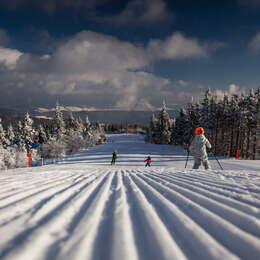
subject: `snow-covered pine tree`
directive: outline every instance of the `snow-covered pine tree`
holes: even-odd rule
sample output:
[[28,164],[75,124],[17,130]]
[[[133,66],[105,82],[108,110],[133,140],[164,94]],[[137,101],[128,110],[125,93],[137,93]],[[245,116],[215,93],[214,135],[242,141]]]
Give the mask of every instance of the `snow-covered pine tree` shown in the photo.
[[172,143],[174,143],[176,145],[181,145],[185,144],[189,142],[190,135],[189,122],[187,111],[183,108],[181,108],[179,114],[180,115],[176,118],[175,127],[173,128],[172,135]]
[[0,144],[0,170],[3,170],[7,168],[5,164],[6,150],[6,148],[5,150],[2,144]]
[[21,121],[18,121],[17,128],[15,132],[15,143],[17,146],[18,150],[20,150],[20,151],[25,149],[25,142],[23,138],[23,126]]
[[33,121],[30,116],[28,112],[27,112],[25,116],[23,127],[23,135],[22,137],[24,141],[26,150],[28,154],[31,150],[31,146],[32,146],[34,136]]
[[81,118],[82,117],[79,117],[77,118],[79,131],[80,131],[83,136],[85,129],[85,128],[84,124]]
[[229,157],[231,157],[235,156],[236,150],[238,150],[238,141],[240,130],[240,115],[239,96],[237,95],[233,95],[231,98],[230,104],[229,115],[230,121],[229,119],[230,138],[230,142],[229,140],[230,145],[229,150]]
[[66,121],[66,128],[69,132],[71,130],[75,131],[79,131],[79,123],[77,119],[77,118],[74,117],[73,113],[70,113],[68,119]]
[[85,124],[87,128],[90,128],[91,127],[91,123],[89,119],[88,114],[85,118]]
[[219,151],[219,154],[224,155],[228,155],[229,149],[229,135],[228,131],[230,123],[229,108],[229,99],[227,95],[225,94],[222,100],[218,103],[219,113],[219,120],[218,118],[219,124],[219,132],[220,132],[218,136],[219,137],[216,141],[217,145],[217,151]]
[[43,126],[41,125],[39,125],[38,130],[38,139],[40,144],[47,142],[47,135],[45,130]]
[[[256,143],[255,158],[256,160],[260,160],[260,123],[258,123],[256,134]],[[259,122],[260,120],[260,112],[258,116],[259,118]]]
[[83,127],[80,123],[79,119],[75,117],[74,116],[71,112],[66,122],[66,138],[65,136],[66,149],[68,153],[74,152],[80,149],[81,148],[85,147],[85,143],[83,139]]
[[15,165],[15,149],[11,147],[10,146],[10,142],[8,138],[4,129],[3,128],[1,118],[0,121],[0,169],[4,169],[13,168]]
[[90,140],[92,144],[96,143],[100,143],[104,142],[105,138],[105,134],[103,126],[101,123],[97,122],[94,129],[93,129],[91,134],[93,135]]
[[196,127],[200,126],[200,120],[201,116],[200,111],[200,107],[199,103],[194,103],[196,104],[190,103],[187,107],[188,119],[189,123],[188,126],[189,132],[188,137],[189,135],[189,141],[194,135],[194,131]]
[[215,148],[216,144],[214,140],[215,140],[217,134],[218,128],[218,123],[219,125],[218,118],[218,109],[217,96],[213,94],[212,95],[210,101],[210,108],[209,121],[210,121],[207,127],[208,127],[209,136],[208,137],[212,140],[212,144],[215,150]]
[[257,123],[256,127],[255,144],[255,152],[254,159],[259,160],[260,160],[260,87],[257,91],[256,95],[257,101],[257,114],[256,119]]
[[208,89],[205,93],[202,101],[200,105],[200,121],[199,119],[200,126],[202,126],[205,130],[207,134],[208,139],[211,141],[214,148],[216,151],[216,144],[215,139],[217,134],[216,129],[217,131],[218,119],[216,116],[218,110],[217,101],[217,96]]
[[[248,137],[249,131],[252,132],[248,128],[248,120],[247,116],[248,112],[248,99],[247,101],[248,96],[241,94],[239,98],[238,107],[239,107],[236,118],[236,122],[238,125],[237,129],[235,129],[236,137],[236,141],[235,145],[236,149],[241,151],[241,154],[242,158],[246,158],[248,155],[247,148],[248,150],[249,145],[248,143],[249,139]],[[230,126],[230,121],[229,124]]]
[[157,117],[156,118],[152,118],[150,126],[151,130],[150,129],[151,132],[150,137],[152,138],[152,142],[154,143],[161,144],[167,144],[171,143],[171,137],[172,129],[174,126],[175,120],[170,118],[170,117],[167,111],[165,102],[163,102],[163,105]]
[[201,103],[200,115],[200,119],[199,120],[200,124],[206,131],[210,129],[210,112],[211,114],[210,106],[210,102],[212,98],[212,93],[211,95],[210,89],[209,89],[205,92],[204,97]]
[[214,154],[217,154],[218,152],[218,137],[220,134],[220,126],[221,110],[221,106],[220,106],[218,101],[217,100],[217,96],[215,95],[213,95],[211,100],[210,103],[210,112],[211,110],[210,120],[212,120],[211,124],[210,125],[210,132],[211,136],[210,137],[212,141],[212,143]]
[[8,141],[6,137],[6,133],[4,129],[3,130],[2,120],[0,117],[0,145],[2,145],[4,149],[8,144]]
[[249,94],[245,100],[246,102],[246,114],[247,126],[247,130],[246,143],[247,141],[246,150],[246,158],[250,159],[254,159],[256,146],[256,136],[257,120],[257,116],[258,112],[257,105],[258,101],[257,100],[257,91],[255,94],[253,90],[251,90]]
[[13,126],[10,124],[8,127],[7,131],[7,135],[8,143],[11,147],[12,146],[15,144],[15,136]]
[[52,125],[43,129],[42,128],[43,138],[44,140],[46,135],[46,142],[43,142],[41,148],[41,157],[44,158],[53,158],[57,159],[62,157],[65,153],[66,149],[67,134],[66,133],[65,122],[63,118],[63,114],[61,110],[61,108],[58,102],[56,103],[54,120]]
[[64,119],[63,118],[63,114],[60,107],[59,103],[57,102],[55,110],[54,125],[54,135],[57,140],[62,140],[66,132]]
[[85,123],[81,122],[83,123],[83,136],[85,140],[86,138],[87,142],[89,139],[89,142],[92,137],[93,139],[93,130],[91,124],[91,123],[88,116],[86,116],[85,121]]

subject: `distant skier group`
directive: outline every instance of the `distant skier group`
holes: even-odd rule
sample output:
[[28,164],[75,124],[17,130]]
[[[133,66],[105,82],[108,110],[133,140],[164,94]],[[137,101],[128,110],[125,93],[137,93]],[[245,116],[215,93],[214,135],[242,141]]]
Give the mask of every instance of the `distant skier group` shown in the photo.
[[[198,169],[201,165],[202,164],[203,165],[205,169],[210,169],[210,162],[209,164],[207,149],[211,149],[211,145],[209,141],[205,136],[205,130],[201,127],[197,127],[195,130],[195,136],[191,141],[191,142],[186,144],[185,147],[188,153],[187,159],[185,167],[186,168],[187,163],[189,154],[191,151],[191,153],[194,157],[194,162],[193,169]],[[145,164],[145,167],[151,167],[152,160],[150,155],[144,160]],[[115,149],[112,154],[112,156],[111,165],[115,165],[117,157],[117,152]]]
[[[111,165],[115,165],[117,157],[117,152],[115,149],[112,153]],[[146,162],[145,167],[151,167],[151,163],[152,161],[151,156],[149,156],[144,160],[145,164]]]

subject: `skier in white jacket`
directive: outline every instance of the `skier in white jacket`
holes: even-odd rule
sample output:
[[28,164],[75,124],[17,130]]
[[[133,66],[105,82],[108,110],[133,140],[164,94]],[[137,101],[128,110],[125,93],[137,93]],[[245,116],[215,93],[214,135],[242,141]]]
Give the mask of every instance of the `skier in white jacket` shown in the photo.
[[201,164],[202,163],[205,168],[206,169],[210,169],[210,165],[208,160],[207,149],[207,148],[210,149],[211,147],[211,145],[207,138],[206,138],[204,134],[204,129],[201,127],[199,127],[195,129],[195,136],[190,146],[190,149],[191,153],[194,157],[194,164],[193,169],[198,169]]

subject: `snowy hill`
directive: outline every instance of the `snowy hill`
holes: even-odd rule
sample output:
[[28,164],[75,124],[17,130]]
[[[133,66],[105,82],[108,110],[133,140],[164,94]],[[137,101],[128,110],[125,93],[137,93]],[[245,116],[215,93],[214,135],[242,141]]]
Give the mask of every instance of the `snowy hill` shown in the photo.
[[[213,170],[191,170],[192,157],[188,164],[188,169],[184,170],[186,155],[182,149],[166,145],[145,144],[141,135],[114,135],[109,137],[109,143],[92,148],[67,157],[60,164],[34,168],[9,170],[0,172],[1,189],[0,194],[0,259],[123,259],[260,259],[260,161],[250,161],[220,160],[225,171],[220,171],[215,161],[211,160]],[[109,166],[112,150],[117,150],[119,154],[117,166]],[[144,158],[150,154],[154,163],[151,169],[144,168]]]

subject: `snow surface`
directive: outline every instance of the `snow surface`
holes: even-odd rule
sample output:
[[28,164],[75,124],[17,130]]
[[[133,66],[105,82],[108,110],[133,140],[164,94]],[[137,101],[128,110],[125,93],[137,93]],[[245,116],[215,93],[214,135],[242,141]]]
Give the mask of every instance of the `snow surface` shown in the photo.
[[[225,171],[219,170],[217,163],[211,160],[213,170],[191,170],[192,157],[188,164],[188,169],[184,169],[186,155],[182,149],[174,146],[145,144],[142,136],[132,135],[111,135],[108,144],[97,146],[67,157],[57,165],[50,165],[42,167],[18,169],[0,172],[0,235],[0,259],[95,259],[131,259],[245,259],[260,259],[260,161],[220,160]],[[116,149],[119,155],[117,165],[110,167],[111,153]],[[154,165],[149,169],[144,167],[144,158],[150,154]]]

